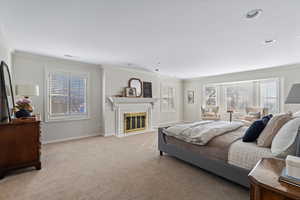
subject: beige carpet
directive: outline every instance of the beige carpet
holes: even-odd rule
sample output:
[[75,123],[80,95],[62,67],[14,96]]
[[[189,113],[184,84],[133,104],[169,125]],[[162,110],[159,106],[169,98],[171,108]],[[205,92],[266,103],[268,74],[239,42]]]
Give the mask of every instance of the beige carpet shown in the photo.
[[249,199],[248,191],[237,185],[178,160],[169,156],[160,157],[157,150],[156,134],[152,133],[137,135],[122,138],[110,137],[105,138],[101,137],[97,137],[61,143],[44,145],[42,149],[42,170],[38,171],[34,170],[28,170],[24,172],[13,173],[6,177],[0,181],[0,200],[130,200],[224,200],[240,200]]

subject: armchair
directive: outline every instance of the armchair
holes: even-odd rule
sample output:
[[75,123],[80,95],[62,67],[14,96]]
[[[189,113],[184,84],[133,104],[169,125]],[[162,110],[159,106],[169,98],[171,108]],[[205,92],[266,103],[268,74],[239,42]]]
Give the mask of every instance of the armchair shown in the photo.
[[241,119],[249,122],[252,122],[268,114],[268,110],[267,108],[255,107],[246,107],[245,112],[246,110],[246,115]]
[[220,120],[219,110],[219,106],[212,106],[202,107],[201,105],[201,119],[204,120]]

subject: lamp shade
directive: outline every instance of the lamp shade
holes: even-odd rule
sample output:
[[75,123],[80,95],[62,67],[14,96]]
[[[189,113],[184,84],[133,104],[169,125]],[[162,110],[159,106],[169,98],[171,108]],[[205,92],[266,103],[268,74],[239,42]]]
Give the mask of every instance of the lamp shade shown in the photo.
[[6,93],[7,96],[11,96],[11,91],[9,86],[7,85],[5,85]]
[[39,87],[38,85],[22,84],[18,84],[20,85],[16,85],[16,94],[22,96],[28,97],[33,96],[39,96]]
[[285,102],[287,104],[300,104],[300,83],[296,83],[298,84],[293,84],[291,90],[290,90],[287,98]]

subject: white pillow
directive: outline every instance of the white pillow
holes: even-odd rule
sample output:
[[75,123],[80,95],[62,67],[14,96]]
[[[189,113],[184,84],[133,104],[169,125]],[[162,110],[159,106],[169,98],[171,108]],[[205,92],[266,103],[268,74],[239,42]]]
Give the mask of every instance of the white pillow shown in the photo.
[[287,156],[288,155],[294,155],[296,152],[296,139],[298,134],[298,130],[300,125],[300,118],[296,118],[289,121],[279,130],[277,134],[274,138],[272,142],[271,148],[271,152],[272,152],[274,156],[283,158]]
[[300,117],[300,111],[298,111],[292,114],[294,115],[292,116],[296,117]]

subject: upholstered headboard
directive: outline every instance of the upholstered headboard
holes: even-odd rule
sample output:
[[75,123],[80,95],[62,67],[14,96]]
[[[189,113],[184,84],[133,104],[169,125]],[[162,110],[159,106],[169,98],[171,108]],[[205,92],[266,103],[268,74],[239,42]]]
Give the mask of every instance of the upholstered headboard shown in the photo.
[[300,157],[300,128],[299,126],[298,132],[297,139],[296,137],[297,143],[296,156]]

